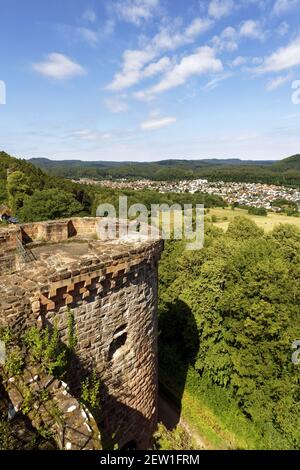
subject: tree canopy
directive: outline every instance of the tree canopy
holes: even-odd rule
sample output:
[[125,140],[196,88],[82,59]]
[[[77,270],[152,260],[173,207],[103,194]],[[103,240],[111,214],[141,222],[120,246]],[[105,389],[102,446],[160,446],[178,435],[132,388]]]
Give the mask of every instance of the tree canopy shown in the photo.
[[[300,442],[299,418],[300,414],[300,369],[292,361],[292,343],[300,337],[300,232],[295,226],[283,225],[275,228],[271,234],[266,235],[250,220],[238,217],[229,226],[227,233],[208,226],[206,230],[206,242],[203,250],[191,252],[182,249],[181,242],[170,242],[163,256],[160,268],[160,344],[164,351],[172,350],[169,360],[163,359],[164,367],[178,358],[182,362],[188,359],[187,345],[192,343],[195,348],[194,336],[184,321],[186,309],[190,310],[195,320],[199,346],[194,357],[194,366],[199,375],[199,380],[205,379],[221,388],[233,397],[244,414],[259,427],[264,445],[270,448],[299,448]],[[171,330],[181,330],[181,336],[169,334]],[[174,267],[170,275],[170,266]]]
[[25,196],[23,205],[19,212],[22,221],[26,222],[33,221],[40,221],[52,219],[65,218],[80,214],[84,207],[78,202],[72,194],[56,189],[48,189],[46,190],[38,190],[34,192],[32,196]]

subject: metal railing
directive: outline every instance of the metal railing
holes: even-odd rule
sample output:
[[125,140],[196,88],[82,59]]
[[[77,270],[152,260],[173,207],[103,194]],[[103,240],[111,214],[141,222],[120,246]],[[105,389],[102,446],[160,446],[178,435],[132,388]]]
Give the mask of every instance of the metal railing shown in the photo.
[[33,252],[27,247],[23,244],[22,240],[18,237],[17,238],[17,243],[16,247],[17,253],[22,262],[25,264],[36,260],[36,258]]

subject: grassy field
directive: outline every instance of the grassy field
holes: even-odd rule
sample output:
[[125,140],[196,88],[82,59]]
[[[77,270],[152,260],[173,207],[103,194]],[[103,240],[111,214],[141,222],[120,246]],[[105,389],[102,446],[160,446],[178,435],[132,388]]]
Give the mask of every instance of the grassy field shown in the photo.
[[267,232],[271,231],[275,226],[281,223],[286,224],[291,224],[296,226],[300,229],[300,217],[291,217],[284,214],[278,213],[268,213],[268,216],[260,216],[252,215],[248,214],[247,210],[242,209],[238,209],[232,210],[229,208],[224,209],[220,208],[214,208],[209,210],[209,213],[206,215],[209,221],[214,215],[217,219],[214,225],[226,231],[230,222],[234,217],[242,215],[248,217],[254,221],[258,226],[262,228]]

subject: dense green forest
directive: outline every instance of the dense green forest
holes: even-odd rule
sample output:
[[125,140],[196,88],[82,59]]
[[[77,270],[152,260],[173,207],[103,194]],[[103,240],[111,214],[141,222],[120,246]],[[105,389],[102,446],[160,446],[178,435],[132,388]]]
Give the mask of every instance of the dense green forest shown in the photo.
[[32,163],[43,170],[57,176],[74,179],[86,178],[99,179],[121,178],[162,180],[167,181],[172,180],[206,178],[213,180],[218,180],[242,182],[259,182],[300,186],[300,155],[296,155],[277,162],[263,161],[244,161],[237,159],[220,160],[216,159],[200,160],[164,160],[159,162],[141,163],[125,162],[121,163],[113,162],[83,162],[74,160],[72,161],[53,161],[46,159],[31,159]]
[[159,349],[160,353],[160,378],[162,387],[179,406],[183,393],[186,389],[194,399],[206,404],[228,431],[236,435],[235,447],[262,449],[297,449],[300,445],[300,368],[292,362],[292,343],[300,337],[300,231],[292,225],[280,225],[267,235],[247,218],[237,217],[230,224],[226,233],[207,224],[204,250],[188,252],[183,241],[171,241],[167,243],[160,265]]
[[[24,221],[44,220],[47,209],[46,204],[50,207],[52,203],[61,196],[67,197],[71,207],[70,213],[61,212],[56,215],[59,217],[73,215],[72,210],[74,200],[78,203],[76,207],[76,213],[88,214],[91,206],[91,199],[88,189],[81,185],[74,183],[69,180],[63,180],[62,178],[47,174],[24,160],[20,160],[12,157],[4,152],[0,152],[0,204],[8,204],[15,214],[22,217],[22,209],[24,204],[32,209],[40,213],[41,218],[32,216],[24,218]],[[35,194],[39,191],[47,194],[51,197],[46,201],[47,197],[40,201],[40,205],[36,206],[36,198]]]

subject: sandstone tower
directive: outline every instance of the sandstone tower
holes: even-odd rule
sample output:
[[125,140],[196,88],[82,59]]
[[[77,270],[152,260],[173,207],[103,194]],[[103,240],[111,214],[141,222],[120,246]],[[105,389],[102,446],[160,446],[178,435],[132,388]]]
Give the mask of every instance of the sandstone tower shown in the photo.
[[97,240],[96,218],[76,218],[68,220],[34,223],[0,230],[0,282],[1,288],[0,311],[0,325],[8,326],[18,333],[34,324],[44,327],[57,324],[62,342],[67,342],[69,308],[73,313],[76,338],[75,358],[72,364],[72,379],[69,384],[72,396],[79,397],[81,383],[85,376],[95,370],[101,378],[102,388],[101,419],[100,428],[107,439],[113,436],[120,448],[148,449],[157,421],[157,282],[157,270],[159,258],[163,247],[162,241],[146,237],[142,239],[128,238],[105,241]]

